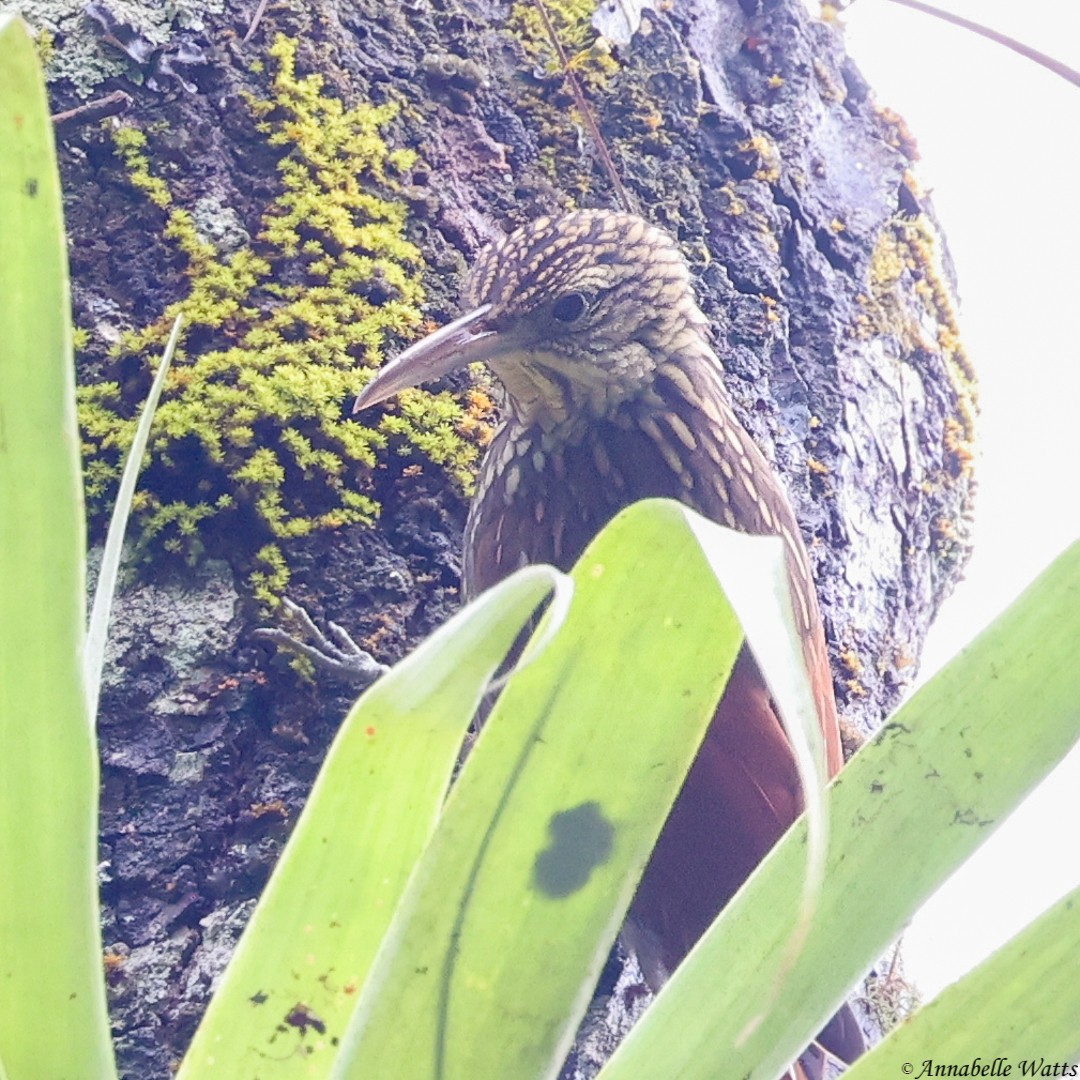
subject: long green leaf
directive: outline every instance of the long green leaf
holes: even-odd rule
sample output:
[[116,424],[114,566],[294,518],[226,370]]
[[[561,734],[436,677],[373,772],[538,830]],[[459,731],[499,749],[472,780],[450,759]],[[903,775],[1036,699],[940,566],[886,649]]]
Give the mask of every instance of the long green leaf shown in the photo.
[[114,597],[127,522],[153,419],[169,367],[179,339],[183,316],[178,313],[141,414],[134,437],[125,462],[105,542],[90,614],[84,653],[85,679],[90,717],[96,718],[98,706],[108,627]]
[[434,827],[465,732],[490,678],[539,603],[555,589],[554,607],[565,611],[570,581],[549,567],[531,567],[518,572],[457,615],[377,683],[354,706],[336,738],[303,813],[184,1060],[179,1080],[192,1078],[295,1077],[300,1063],[305,1080],[327,1076],[337,1052],[337,1044],[413,865]]
[[791,744],[804,797],[807,832],[805,872],[799,896],[799,910],[792,924],[785,953],[777,959],[776,988],[779,993],[784,974],[801,950],[821,892],[822,879],[825,872],[828,811],[825,793],[827,778],[823,734],[803,655],[801,634],[795,614],[782,541],[777,537],[758,537],[728,533],[695,513],[686,513],[687,519],[739,618],[749,646],[766,681]]
[[775,996],[774,967],[790,932],[780,904],[800,889],[806,829],[799,823],[777,847],[732,902],[603,1071],[603,1080],[713,1080],[717,1075],[772,1079],[801,1049],[921,903],[1061,759],[1080,733],[1080,666],[1076,662],[1080,600],[1080,546],[1064,553],[997,621],[915,695],[854,758],[830,788],[829,861],[819,909],[804,950],[784,981],[782,1000],[769,1010],[761,1005]]
[[[444,816],[410,884],[354,1017],[335,1078],[393,1077],[397,1080],[452,1080],[481,1077],[537,1077],[554,1075],[573,1035],[645,861],[709,720],[743,637],[680,505],[653,500],[626,510],[594,541],[572,573],[577,589],[568,618],[542,657],[513,679],[497,705],[448,800]],[[774,551],[777,574],[784,574],[781,552]]]
[[[845,1075],[845,1080],[874,1080],[882,1076],[957,1075],[960,1068],[978,1063],[984,1074],[969,1067],[969,1076],[1069,1076],[1068,1066],[1080,1060],[1080,889],[1076,889],[957,983],[949,987],[895,1031]],[[953,1073],[933,1071],[939,1066],[954,1067]],[[999,1068],[993,1072],[995,1059],[1001,1059]],[[1029,1071],[1021,1072],[1025,1061]]]
[[0,1054],[9,1080],[92,1077],[98,1080],[114,1074],[102,974],[96,875],[98,763],[81,678],[85,626],[84,531],[75,409],[66,251],[57,168],[44,85],[31,39],[19,18],[0,14],[0,413],[0,716]]

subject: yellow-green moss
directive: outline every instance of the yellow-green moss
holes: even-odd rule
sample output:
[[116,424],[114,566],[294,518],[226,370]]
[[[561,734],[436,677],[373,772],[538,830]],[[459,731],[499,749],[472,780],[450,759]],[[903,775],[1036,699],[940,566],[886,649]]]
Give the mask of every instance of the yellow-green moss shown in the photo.
[[56,53],[56,35],[47,28],[41,28],[35,33],[34,42],[40,64],[44,68],[49,66],[54,60]]
[[878,1018],[886,1034],[901,1024],[915,1012],[922,1003],[918,988],[905,977],[900,960],[900,946],[897,950],[888,969],[884,973],[871,972],[865,983],[866,999],[872,1011]]
[[823,100],[836,104],[843,104],[847,98],[847,89],[843,82],[836,78],[830,68],[816,59],[813,63],[813,68],[821,95]]
[[277,607],[289,580],[289,571],[283,554],[278,544],[267,544],[256,553],[255,562],[260,568],[250,574],[249,581],[256,599],[268,609]]
[[863,699],[868,697],[869,693],[865,686],[857,679],[853,678],[844,680],[843,684],[850,698],[859,699]]
[[387,335],[411,335],[421,324],[423,257],[405,234],[406,214],[395,177],[415,162],[413,150],[388,147],[384,132],[397,113],[395,104],[347,106],[324,93],[320,76],[295,74],[296,43],[279,35],[270,49],[268,96],[249,100],[260,133],[282,153],[277,166],[282,192],[263,212],[255,247],[246,246],[224,257],[200,235],[190,211],[176,205],[169,187],[155,172],[147,134],[128,125],[115,129],[114,144],[131,184],[165,214],[163,236],[187,261],[185,294],[152,323],[124,335],[110,355],[128,373],[132,357],[144,364],[137,388],[104,382],[81,388],[80,401],[88,496],[100,511],[110,496],[134,428],[134,415],[176,314],[183,314],[185,331],[155,421],[135,514],[143,543],[153,540],[189,556],[199,554],[208,518],[223,528],[235,523],[247,543],[260,545],[252,587],[265,602],[280,594],[288,578],[287,562],[275,542],[353,523],[371,524],[379,513],[369,482],[379,452],[391,451],[438,463],[463,489],[471,485],[478,446],[461,435],[469,430],[467,411],[447,396],[415,391],[375,429],[347,418],[347,404],[382,362]]
[[167,185],[161,179],[151,175],[150,162],[146,153],[147,139],[144,133],[136,128],[128,126],[119,126],[112,131],[114,149],[125,165],[130,183],[139,190],[156,206],[161,209],[168,209],[172,202],[172,197]]
[[747,213],[747,204],[738,192],[736,185],[733,181],[725,181],[717,191],[724,201],[724,212],[733,217],[738,217]]
[[903,117],[894,110],[886,106],[879,106],[874,110],[879,122],[879,128],[887,144],[900,152],[911,161],[918,161],[920,156],[916,140]]
[[862,672],[863,668],[863,664],[857,652],[853,648],[848,648],[841,651],[839,655],[839,659],[845,668],[851,675],[856,676]]
[[[579,83],[586,87],[601,88],[619,67],[590,21],[596,8],[595,0],[545,0],[545,9],[553,31]],[[549,75],[557,74],[563,69],[559,54],[535,0],[520,0],[512,5],[506,28],[519,40],[526,57],[533,66]]]

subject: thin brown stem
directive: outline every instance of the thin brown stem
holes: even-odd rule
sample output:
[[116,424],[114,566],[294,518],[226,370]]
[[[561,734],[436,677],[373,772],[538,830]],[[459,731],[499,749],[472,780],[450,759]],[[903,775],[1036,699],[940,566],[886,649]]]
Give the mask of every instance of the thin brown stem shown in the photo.
[[579,82],[570,66],[568,58],[548,13],[544,0],[534,0],[535,5],[544,23],[546,31],[559,59],[563,74],[569,85],[577,107],[585,123],[605,169],[609,176],[623,209],[633,211],[634,207],[617,171],[608,148]]
[[918,0],[891,0],[893,3],[919,11],[971,31],[1007,48],[1044,67],[1076,86],[1080,87],[1080,72],[1057,60],[1009,36],[978,23],[955,14],[937,8]]
[[96,99],[69,110],[53,114],[51,119],[55,129],[83,125],[126,112],[132,103],[132,98],[125,92],[117,90],[101,98]]
[[247,43],[253,36],[261,20],[267,6],[269,0],[260,0],[260,1],[250,23],[247,31],[242,39],[242,43]]

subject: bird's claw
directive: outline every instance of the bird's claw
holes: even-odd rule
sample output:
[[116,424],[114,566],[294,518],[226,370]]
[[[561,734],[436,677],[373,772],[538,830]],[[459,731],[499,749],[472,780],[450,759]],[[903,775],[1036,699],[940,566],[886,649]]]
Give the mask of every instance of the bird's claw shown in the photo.
[[304,607],[284,597],[282,603],[285,620],[298,626],[298,634],[294,635],[279,627],[265,627],[256,629],[253,634],[261,640],[268,641],[284,651],[306,658],[320,670],[334,675],[358,686],[368,686],[388,670],[387,666],[378,662],[367,652],[361,648],[341,625],[329,620],[325,632],[314,622]]

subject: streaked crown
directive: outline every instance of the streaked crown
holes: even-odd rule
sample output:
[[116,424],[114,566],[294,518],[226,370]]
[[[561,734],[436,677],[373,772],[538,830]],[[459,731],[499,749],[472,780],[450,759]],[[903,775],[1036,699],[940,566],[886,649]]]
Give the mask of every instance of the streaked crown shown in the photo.
[[681,353],[698,357],[708,349],[708,323],[695,302],[688,267],[674,241],[665,232],[630,214],[586,209],[557,218],[543,217],[515,231],[483,252],[471,271],[463,293],[467,309],[491,305],[486,321],[504,340],[505,348],[488,359],[519,416],[546,410],[565,413],[587,406],[600,416],[648,386],[657,364]]

